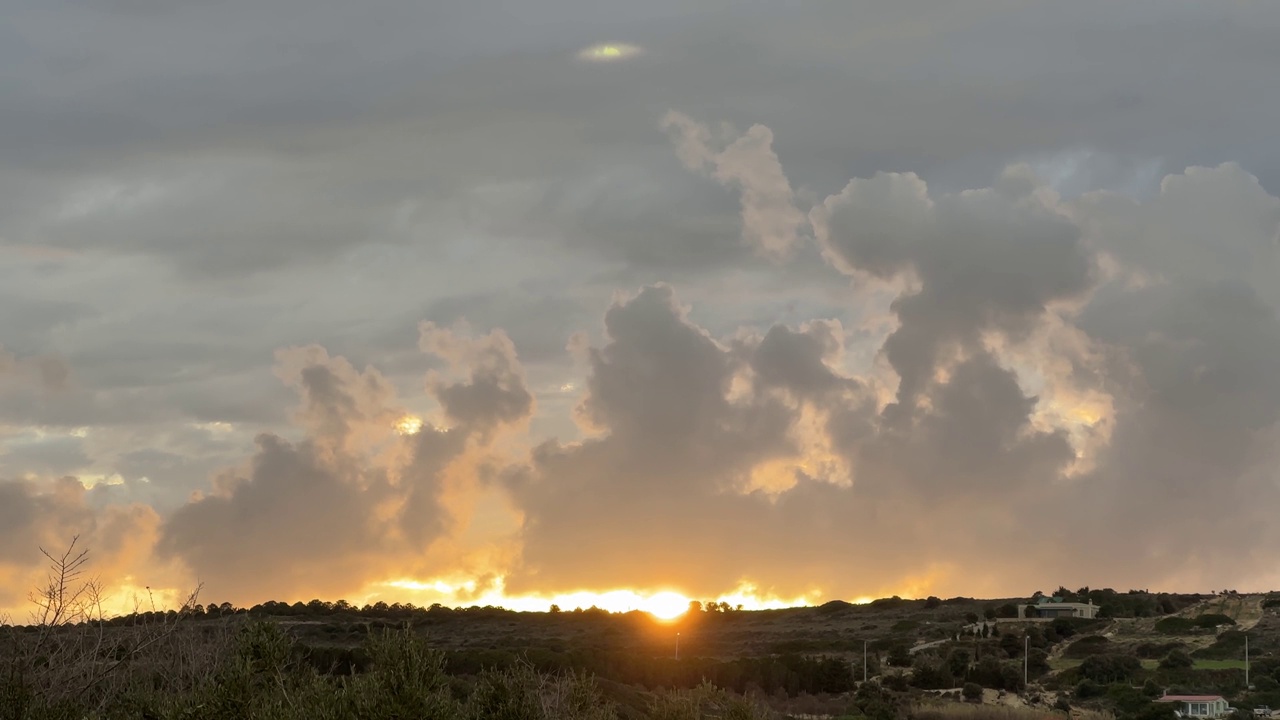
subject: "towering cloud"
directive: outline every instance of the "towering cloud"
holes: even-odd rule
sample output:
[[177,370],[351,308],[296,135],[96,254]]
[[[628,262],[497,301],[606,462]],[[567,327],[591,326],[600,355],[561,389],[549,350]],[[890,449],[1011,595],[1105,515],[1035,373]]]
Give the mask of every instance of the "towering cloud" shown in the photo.
[[468,518],[453,517],[444,495],[466,490],[453,483],[457,475],[475,476],[477,459],[467,454],[469,442],[484,446],[496,426],[525,418],[533,406],[511,343],[501,331],[477,340],[425,324],[422,329],[422,348],[467,369],[468,379],[450,383],[433,375],[427,384],[453,427],[416,423],[405,431],[393,389],[381,374],[371,368],[359,372],[346,360],[317,347],[286,349],[277,354],[279,377],[299,390],[303,401],[295,417],[304,437],[295,443],[272,433],[257,437],[257,452],[244,468],[229,470],[215,478],[213,492],[195,499],[167,519],[158,548],[161,555],[176,558],[209,587],[240,600],[273,597],[333,597],[358,591],[368,583],[422,569],[431,546]]
[[[105,568],[138,584],[149,568],[169,584],[203,581],[213,596],[242,602],[354,595],[388,579],[468,579],[512,593],[671,587],[704,597],[747,583],[782,596],[848,597],[889,593],[1006,594],[1069,583],[1190,588],[1259,587],[1280,581],[1264,560],[1279,536],[1269,512],[1280,499],[1280,383],[1279,200],[1236,164],[1166,176],[1156,196],[1142,199],[1105,191],[1064,199],[1023,164],[1007,168],[989,187],[941,193],[912,172],[856,178],[802,213],[763,125],[734,136],[673,112],[664,119],[684,165],[740,193],[743,236],[776,262],[767,271],[831,287],[832,309],[725,318],[709,288],[632,283],[571,346],[586,376],[517,353],[516,329],[418,324],[417,348],[441,363],[413,380],[426,396],[405,398],[387,369],[357,366],[319,346],[291,347],[276,354],[276,377],[300,397],[291,428],[260,433],[249,455],[171,513],[75,482],[25,477],[0,484],[0,585],[11,588],[39,566],[32,546],[80,532],[102,548]],[[0,391],[32,398],[66,386],[66,371],[0,353]],[[853,305],[869,288],[890,295],[888,331],[860,324],[868,310]],[[432,408],[406,425],[407,407]],[[761,262],[743,282],[764,277]]]

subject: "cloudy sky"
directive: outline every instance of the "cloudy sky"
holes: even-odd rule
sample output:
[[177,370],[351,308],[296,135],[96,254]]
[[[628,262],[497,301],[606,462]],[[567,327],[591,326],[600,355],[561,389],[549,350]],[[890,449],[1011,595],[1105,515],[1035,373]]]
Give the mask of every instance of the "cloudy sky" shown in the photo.
[[907,0],[877,2],[489,0],[447,2],[0,0],[0,507],[0,608],[18,608],[41,570],[40,553],[79,535],[117,599],[146,586],[174,593],[203,583],[203,599],[248,604],[274,599],[545,602],[571,592],[799,600],[907,595],[1024,595],[1061,584],[1187,590],[1275,588],[1280,472],[1280,100],[1280,4],[1250,0]]

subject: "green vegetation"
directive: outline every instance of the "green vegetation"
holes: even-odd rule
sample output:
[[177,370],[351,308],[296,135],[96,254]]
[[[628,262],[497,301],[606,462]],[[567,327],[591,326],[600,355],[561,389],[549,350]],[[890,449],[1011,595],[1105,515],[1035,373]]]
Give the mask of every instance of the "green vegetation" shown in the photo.
[[[458,609],[379,603],[357,607],[343,601],[269,602],[247,608],[191,600],[181,609],[106,619],[94,608],[95,587],[76,583],[86,558],[70,552],[56,560],[50,585],[37,595],[42,614],[32,626],[0,627],[0,720],[274,718],[568,718],[781,718],[799,714],[889,720],[987,713],[980,701],[984,690],[1021,694],[1040,719],[1052,712],[1111,714],[1121,720],[1163,720],[1171,707],[1150,702],[1162,692],[1224,693],[1239,708],[1280,703],[1280,613],[1248,616],[1254,690],[1243,687],[1243,634],[1221,610],[1243,617],[1263,603],[1258,596],[1226,596],[1163,619],[1021,621],[1007,616],[1023,599],[980,601],[964,598],[921,600],[894,598],[866,605],[832,602],[821,607],[747,613],[721,603],[697,603],[686,616],[667,624],[642,613],[610,613],[594,608],[523,614],[493,607]],[[1164,607],[1160,595],[1087,590],[1088,597],[1123,599],[1116,607]],[[965,621],[995,614],[999,633],[975,634]],[[681,633],[679,660],[671,643]]]
[[1194,659],[1192,668],[1199,670],[1224,670],[1228,669],[1237,670],[1243,670],[1245,667],[1245,661],[1241,659],[1239,660],[1216,660]]

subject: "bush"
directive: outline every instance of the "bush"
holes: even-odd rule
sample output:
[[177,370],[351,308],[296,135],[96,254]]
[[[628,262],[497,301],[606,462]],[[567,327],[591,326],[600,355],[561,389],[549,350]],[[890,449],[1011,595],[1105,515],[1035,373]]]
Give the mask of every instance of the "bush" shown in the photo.
[[1190,619],[1181,617],[1166,617],[1156,622],[1154,628],[1158,632],[1166,634],[1173,634],[1178,635],[1190,633],[1197,628],[1196,622]]
[[1100,697],[1106,693],[1105,687],[1098,683],[1089,679],[1085,679],[1078,684],[1074,690],[1074,696],[1080,700],[1090,699]]
[[1111,642],[1103,636],[1091,635],[1075,641],[1066,648],[1063,655],[1068,658],[1085,658],[1109,652]]
[[1134,650],[1134,654],[1141,659],[1156,659],[1165,657],[1171,652],[1175,650],[1182,650],[1186,648],[1181,642],[1168,642],[1166,643],[1142,643],[1136,646]]
[[1091,655],[1080,665],[1080,672],[1083,677],[1098,683],[1107,684],[1121,682],[1131,682],[1141,669],[1141,663],[1136,657],[1125,655],[1111,654]]
[[899,692],[905,692],[909,690],[910,685],[905,674],[899,673],[889,673],[881,677],[881,683],[885,688]]
[[898,644],[891,648],[886,658],[886,662],[889,666],[896,667],[910,667],[913,659],[908,645]]
[[1176,711],[1172,703],[1165,703],[1149,702],[1135,712],[1128,714],[1132,720],[1176,720],[1177,716]]
[[1163,670],[1179,670],[1188,669],[1194,666],[1194,662],[1191,656],[1182,650],[1173,650],[1164,658],[1159,662],[1159,668]]
[[1192,652],[1192,657],[1208,659],[1234,659],[1242,657],[1245,643],[1245,633],[1237,630],[1229,630],[1220,634],[1212,645],[1202,648]]
[[973,682],[966,682],[962,689],[962,695],[965,700],[971,702],[978,702],[982,700],[983,694],[983,689],[981,685]]
[[930,654],[920,653],[914,659],[911,684],[922,689],[936,690],[949,688],[953,686],[953,679],[946,666],[940,659]]

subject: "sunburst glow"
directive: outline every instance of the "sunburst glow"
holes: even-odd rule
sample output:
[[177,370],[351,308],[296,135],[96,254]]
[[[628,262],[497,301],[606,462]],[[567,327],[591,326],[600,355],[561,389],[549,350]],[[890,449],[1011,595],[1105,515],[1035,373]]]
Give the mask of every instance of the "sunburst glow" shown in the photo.
[[397,421],[395,425],[395,431],[402,435],[415,435],[420,431],[423,425],[423,420],[417,416],[407,415]]
[[[495,606],[524,612],[545,612],[555,606],[566,612],[594,607],[611,612],[641,611],[663,620],[674,619],[686,613],[693,598],[671,589],[650,592],[630,590],[581,591],[551,595],[506,595],[502,579],[498,579],[490,588],[478,592],[475,581],[440,579],[426,580],[400,579],[381,583],[366,601],[384,600],[390,602],[396,600],[426,605],[438,602],[450,606]],[[745,582],[733,591],[715,597],[714,601],[745,610],[759,610],[811,606],[822,596],[819,591],[789,599],[762,595],[754,585]]]
[[639,47],[628,44],[616,44],[611,43],[595,45],[584,49],[577,54],[580,59],[595,62],[613,62],[637,56],[642,51]]

